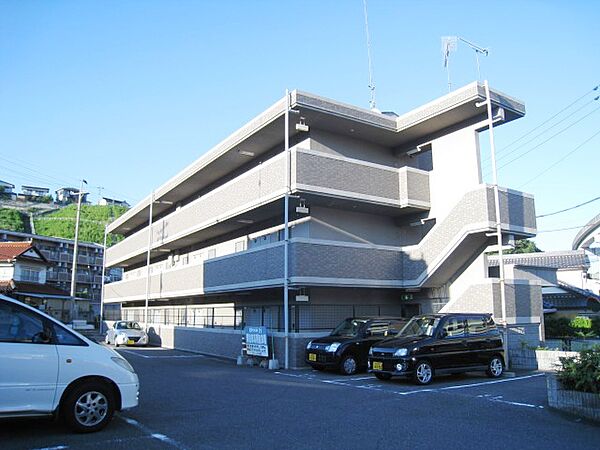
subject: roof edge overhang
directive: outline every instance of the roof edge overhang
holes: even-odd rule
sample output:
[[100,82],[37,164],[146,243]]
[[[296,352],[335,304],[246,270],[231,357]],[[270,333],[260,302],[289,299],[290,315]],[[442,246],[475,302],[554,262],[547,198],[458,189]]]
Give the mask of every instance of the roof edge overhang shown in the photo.
[[[290,108],[311,111],[329,119],[339,127],[348,129],[347,125],[356,125],[370,130],[371,135],[381,136],[388,145],[397,147],[418,140],[420,134],[425,136],[471,119],[477,116],[486,114],[485,108],[477,108],[476,103],[485,100],[485,86],[478,82],[473,82],[405,114],[395,117],[301,91],[295,90],[290,93]],[[109,225],[107,230],[111,233],[124,233],[136,226],[126,227],[129,221],[137,217],[137,225],[149,217],[149,206],[153,196],[155,201],[166,200],[168,205],[183,199],[168,196],[178,187],[230,152],[234,152],[247,140],[261,131],[274,126],[282,126],[287,100],[283,97],[267,109],[211,149],[176,175],[170,179]],[[493,106],[503,108],[506,113],[504,123],[522,117],[525,113],[524,103],[495,90],[489,89]],[[153,215],[159,214],[170,207],[155,203]],[[441,117],[445,118],[436,130],[430,130]],[[451,114],[455,110],[460,112],[453,121]],[[293,128],[289,128],[291,134],[296,132]],[[232,171],[242,166],[232,167]]]

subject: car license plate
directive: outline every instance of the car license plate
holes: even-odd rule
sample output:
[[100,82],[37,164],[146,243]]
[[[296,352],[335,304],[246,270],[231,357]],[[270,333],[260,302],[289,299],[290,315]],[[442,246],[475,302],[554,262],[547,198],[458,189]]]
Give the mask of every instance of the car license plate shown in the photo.
[[309,353],[308,357],[309,361],[313,361],[316,362],[317,360],[317,355],[313,353]]
[[133,345],[134,343],[135,342],[131,339],[130,338],[127,342],[128,345]]
[[373,370],[383,370],[383,362],[375,361],[373,361]]

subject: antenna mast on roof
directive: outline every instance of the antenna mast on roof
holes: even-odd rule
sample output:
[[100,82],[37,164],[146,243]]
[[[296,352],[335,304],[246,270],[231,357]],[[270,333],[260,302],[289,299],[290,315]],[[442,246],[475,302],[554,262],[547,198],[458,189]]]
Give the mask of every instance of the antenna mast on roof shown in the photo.
[[364,14],[366,34],[367,49],[368,57],[369,81],[369,85],[368,85],[370,92],[370,97],[369,106],[371,110],[376,110],[375,91],[375,86],[373,78],[373,72],[371,50],[371,44],[368,23],[367,4],[367,0],[363,0],[364,10]]
[[444,59],[444,66],[447,70],[448,82],[448,89],[451,90],[451,84],[449,66],[449,58],[450,52],[456,51],[458,41],[461,41],[468,45],[471,49],[475,51],[477,67],[477,80],[481,79],[480,69],[479,54],[482,54],[487,57],[489,53],[489,49],[481,47],[461,37],[453,36],[445,36],[441,38],[442,42],[442,52]]

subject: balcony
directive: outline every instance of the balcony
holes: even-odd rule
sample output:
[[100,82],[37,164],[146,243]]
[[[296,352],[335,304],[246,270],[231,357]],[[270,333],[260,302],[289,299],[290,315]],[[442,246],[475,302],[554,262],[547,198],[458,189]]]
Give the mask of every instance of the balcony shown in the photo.
[[[335,285],[339,286],[417,288],[441,285],[493,241],[488,235],[495,230],[494,199],[492,186],[483,186],[477,190],[467,193],[455,207],[447,219],[435,225],[418,245],[403,247],[375,246],[371,244],[313,241],[309,238],[291,238],[289,250],[290,284],[295,285]],[[209,260],[204,263],[204,289],[207,294],[263,287],[281,286],[283,282],[283,241],[275,244]],[[515,191],[502,190],[500,197],[504,232],[522,236],[530,236],[535,233],[535,213],[532,198]]]
[[[169,270],[151,275],[149,293],[150,299],[157,299],[181,297],[196,295],[201,295],[203,292],[203,270],[202,265],[195,264],[190,266]],[[146,277],[142,277],[110,283],[105,285],[105,302],[122,302],[138,300],[144,300],[146,289]]]
[[[310,199],[314,205],[333,197],[339,202],[349,201],[354,205],[367,205],[383,208],[382,213],[396,214],[401,210],[408,212],[429,210],[429,173],[422,170],[405,167],[399,169],[304,149],[293,149],[292,154],[292,190]],[[152,249],[161,247],[175,248],[194,243],[243,226],[235,221],[235,217],[252,210],[263,220],[280,213],[281,209],[272,207],[273,202],[281,198],[285,190],[283,175],[285,171],[285,158],[280,154],[157,221],[152,226]],[[135,262],[142,262],[148,245],[148,229],[142,229],[107,250],[107,266],[126,265]]]

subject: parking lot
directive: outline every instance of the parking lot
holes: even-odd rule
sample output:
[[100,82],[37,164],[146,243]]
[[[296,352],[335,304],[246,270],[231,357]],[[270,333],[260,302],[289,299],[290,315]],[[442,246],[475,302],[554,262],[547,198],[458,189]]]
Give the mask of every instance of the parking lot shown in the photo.
[[458,446],[465,448],[558,448],[597,449],[600,441],[600,426],[547,409],[544,375],[536,373],[519,373],[515,377],[491,380],[480,374],[442,377],[423,389],[402,378],[382,382],[366,373],[347,377],[331,372],[303,371],[269,371],[256,367],[237,367],[233,362],[178,351],[162,349],[120,348],[119,352],[129,360],[138,372],[141,384],[140,405],[136,409],[119,413],[104,431],[90,435],[72,435],[63,426],[46,419],[23,419],[0,422],[0,448],[60,450],[73,449],[160,449],[327,448],[422,448]]

